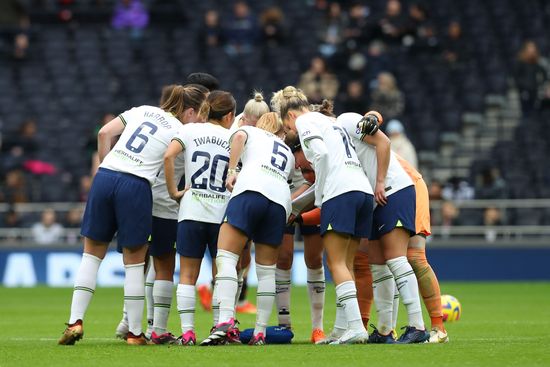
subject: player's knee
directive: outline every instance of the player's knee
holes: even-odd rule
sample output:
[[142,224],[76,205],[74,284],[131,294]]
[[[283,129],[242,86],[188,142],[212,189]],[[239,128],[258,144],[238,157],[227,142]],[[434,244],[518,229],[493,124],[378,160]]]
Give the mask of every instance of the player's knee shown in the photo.
[[279,269],[286,270],[290,270],[292,266],[293,260],[293,256],[292,252],[288,253],[286,252],[280,252],[279,255],[277,262],[277,268]]

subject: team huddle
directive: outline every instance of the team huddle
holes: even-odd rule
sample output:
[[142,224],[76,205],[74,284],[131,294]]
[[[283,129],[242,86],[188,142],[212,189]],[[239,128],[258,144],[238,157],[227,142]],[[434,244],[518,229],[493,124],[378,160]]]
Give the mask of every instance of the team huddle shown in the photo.
[[[330,102],[312,106],[300,90],[289,86],[273,94],[269,107],[258,92],[237,117],[234,96],[213,86],[209,74],[195,73],[188,84],[165,86],[158,107],[144,105],[127,110],[105,125],[98,133],[98,152],[101,163],[90,192],[81,229],[85,249],[75,281],[69,321],[58,344],[72,345],[83,337],[83,319],[95,289],[99,267],[115,234],[125,267],[124,296],[124,317],[116,332],[130,344],[220,345],[246,343],[253,345],[286,342],[291,330],[290,294],[294,231],[298,226],[303,237],[312,327],[311,342],[316,344],[411,343],[441,343],[449,341],[442,319],[439,283],[425,256],[426,237],[430,234],[428,191],[422,177],[411,165],[390,150],[389,140],[379,128],[384,118],[374,110],[363,115],[352,111],[334,117]],[[207,338],[197,343],[195,328],[196,285],[206,248],[213,260],[212,328]],[[249,264],[251,245],[254,249],[258,285],[255,329],[240,334],[235,309]],[[336,318],[331,332],[324,334],[323,325],[325,293],[324,254],[336,288]],[[176,295],[177,310],[181,320],[181,335],[177,338],[166,329],[172,301],[176,252],[181,263]],[[146,333],[141,329],[146,284],[152,288],[153,315]],[[396,333],[399,298],[407,310],[408,322],[399,338]],[[367,330],[373,300],[377,314],[377,324],[369,335]],[[431,330],[425,327],[422,315],[421,296],[431,317]],[[274,303],[278,312],[278,327],[267,327]],[[146,258],[149,254],[152,259],[146,282]]]

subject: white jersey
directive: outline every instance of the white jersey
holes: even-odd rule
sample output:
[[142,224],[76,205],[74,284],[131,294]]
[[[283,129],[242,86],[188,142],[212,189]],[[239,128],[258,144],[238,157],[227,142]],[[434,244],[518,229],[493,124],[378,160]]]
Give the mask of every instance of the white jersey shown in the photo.
[[[357,128],[357,123],[361,120],[362,116],[357,113],[343,113],[336,119],[345,129],[352,138],[357,154],[370,183],[374,187],[376,183],[377,169],[377,162],[376,147],[366,143],[361,140],[362,134]],[[390,159],[387,173],[385,181],[385,185],[386,197],[406,187],[413,185],[413,182],[409,176],[398,161],[394,152],[390,150]]]
[[[152,187],[153,211],[152,210],[153,216],[165,219],[178,220],[179,203],[171,198],[169,195],[166,184],[166,179],[164,169],[161,169]],[[184,166],[184,154],[180,154],[175,158],[174,165],[175,171],[174,176],[177,185],[183,176],[185,167]]]
[[230,132],[230,134],[234,133],[240,126],[240,122],[242,117],[244,113],[240,113],[240,114],[236,116],[231,127],[229,128]]
[[163,157],[169,143],[181,126],[181,122],[172,115],[157,107],[144,105],[145,106],[136,107],[124,112],[119,116],[125,124],[125,128],[118,141],[102,162],[100,166],[114,171],[123,172],[147,179],[152,185],[163,164]]
[[[296,126],[304,154],[316,172],[316,206],[320,206],[324,202],[342,194],[353,191],[359,191],[373,195],[373,190],[363,170],[351,140],[347,133],[339,123],[335,122],[328,117],[318,112],[309,112],[297,117]],[[328,151],[328,172],[320,172],[319,167],[315,167],[314,158],[314,152],[309,145],[316,139],[322,139]]]
[[206,122],[204,123],[188,123],[181,128],[174,139],[181,144],[184,150],[185,172],[185,186],[190,188],[183,196],[180,205],[178,221],[191,220],[209,223],[221,223],[231,193],[226,189],[225,184],[229,162],[229,130],[219,125]]
[[287,219],[291,212],[291,202],[290,191],[288,183],[289,174],[294,165],[294,157],[290,149],[281,139],[267,131],[251,126],[243,126],[236,131],[243,131],[248,135],[241,158],[242,166],[232,193],[232,197],[236,196],[246,191],[252,191],[260,193],[272,201],[279,204],[285,208]]

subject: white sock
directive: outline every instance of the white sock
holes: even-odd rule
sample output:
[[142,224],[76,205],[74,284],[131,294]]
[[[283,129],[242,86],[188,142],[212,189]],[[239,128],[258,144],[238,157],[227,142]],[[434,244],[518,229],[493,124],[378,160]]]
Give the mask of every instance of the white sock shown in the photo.
[[122,323],[128,324],[128,320],[127,315],[125,304],[123,302],[123,315],[121,320],[121,324]]
[[423,322],[421,305],[419,295],[418,284],[417,279],[411,266],[405,256],[401,256],[387,261],[386,262],[394,276],[400,293],[404,304],[407,310],[409,327],[410,326],[414,327],[420,330],[425,330],[424,322]]
[[276,273],[276,265],[264,265],[256,264],[256,272],[258,280],[257,297],[257,314],[254,335],[258,335],[260,333],[266,334],[266,329],[272,310],[275,299],[276,289],[275,281]]
[[371,264],[370,267],[373,280],[373,296],[378,318],[378,323],[377,330],[383,335],[387,335],[391,332],[392,328],[393,301],[394,297],[395,281],[392,273],[387,265],[383,265]]
[[237,274],[238,284],[237,292],[235,296],[235,307],[239,304],[239,300],[243,287],[244,281],[244,277],[245,269],[240,269]]
[[216,263],[218,271],[216,277],[216,283],[219,308],[219,322],[222,323],[227,322],[235,316],[235,298],[237,291],[238,283],[236,267],[239,257],[237,254],[224,250],[218,250],[216,259]]
[[124,297],[128,317],[129,331],[138,337],[142,332],[142,322],[145,294],[144,280],[145,282],[144,267],[145,263],[135,264],[125,265]]
[[154,308],[153,329],[158,335],[166,333],[168,320],[173,296],[173,282],[165,280],[155,280],[153,290]]
[[276,302],[278,313],[278,323],[280,326],[284,326],[291,327],[290,304],[290,300],[291,292],[290,294],[291,282],[291,270],[285,270],[277,268],[275,277],[276,291]]
[[153,258],[152,255],[149,259],[147,272],[146,275],[145,285],[146,305],[146,315],[148,323],[152,325],[152,321],[154,317],[154,302],[153,289],[156,276],[156,272],[154,268]]
[[347,281],[343,282],[336,286],[336,293],[337,299],[342,306],[344,311],[347,322],[347,329],[354,330],[365,330],[363,325],[359,307],[357,299],[357,293],[354,281]]
[[177,295],[177,307],[180,318],[182,334],[190,330],[194,330],[194,319],[195,313],[196,295],[195,286],[192,285],[178,284],[176,295]]
[[214,282],[212,297],[212,305],[213,321],[213,325],[217,325],[219,322],[219,302],[217,292],[217,287],[215,283]]
[[310,306],[312,329],[318,329],[323,330],[323,316],[325,297],[325,279],[324,268],[322,267],[318,269],[307,269],[307,279],[308,293],[310,301]]
[[395,283],[394,296],[393,303],[392,322],[392,326],[393,330],[397,330],[397,323],[399,307],[399,292],[397,288],[397,284]]
[[332,331],[331,334],[332,335],[339,338],[339,337],[343,335],[347,328],[347,321],[343,305],[338,301],[338,297],[337,296],[336,305],[336,314],[334,326]]
[[83,253],[79,269],[75,279],[69,324],[74,324],[78,319],[83,320],[85,314],[95,290],[98,270],[102,260],[99,258],[90,254]]

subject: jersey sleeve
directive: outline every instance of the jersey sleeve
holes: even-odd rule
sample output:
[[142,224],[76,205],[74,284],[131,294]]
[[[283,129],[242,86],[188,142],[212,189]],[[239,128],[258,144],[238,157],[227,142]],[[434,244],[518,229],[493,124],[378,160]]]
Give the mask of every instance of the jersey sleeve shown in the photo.
[[128,128],[128,124],[131,124],[139,120],[134,117],[139,113],[139,108],[141,107],[134,107],[129,110],[125,111],[118,116],[122,121],[126,128],[127,126]]
[[185,125],[181,127],[173,137],[171,140],[172,141],[176,141],[181,144],[183,150],[185,150],[186,146],[186,136],[189,136],[189,134],[185,132],[189,130],[186,125]]
[[363,136],[360,129],[357,125],[363,116],[357,113],[345,113],[340,115],[337,119],[337,123],[339,123],[347,132],[349,136],[358,140],[362,140]]
[[310,117],[311,116],[301,116],[296,122],[296,126],[301,143],[303,144],[310,140],[314,139],[318,139],[323,140],[321,131],[315,125]]
[[232,131],[230,135],[228,140],[228,144],[231,145],[232,141],[233,138],[236,133],[240,131],[244,132],[247,136],[247,138],[245,141],[245,146],[248,139],[249,134],[250,130],[248,126],[244,126],[242,127],[235,129],[237,130]]

